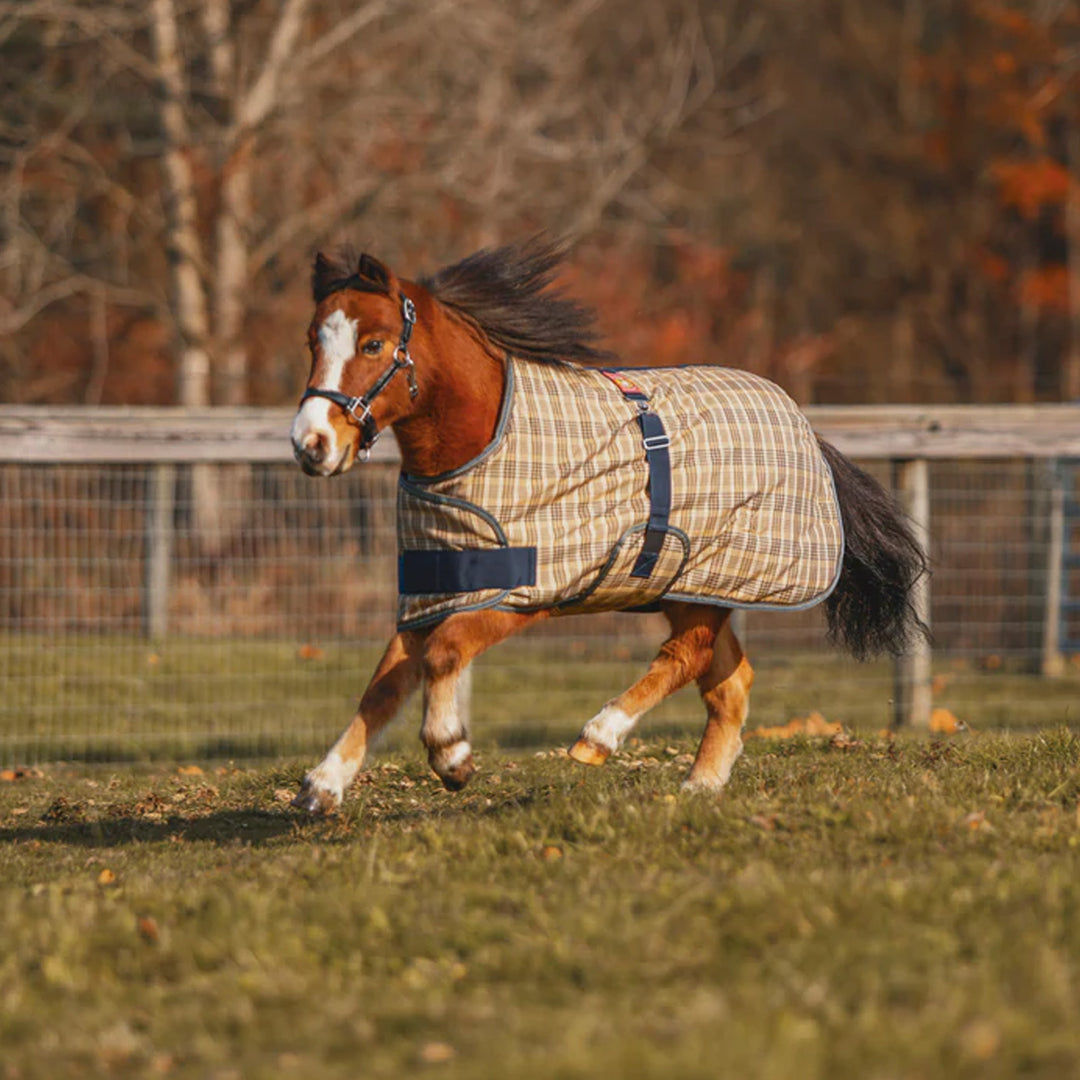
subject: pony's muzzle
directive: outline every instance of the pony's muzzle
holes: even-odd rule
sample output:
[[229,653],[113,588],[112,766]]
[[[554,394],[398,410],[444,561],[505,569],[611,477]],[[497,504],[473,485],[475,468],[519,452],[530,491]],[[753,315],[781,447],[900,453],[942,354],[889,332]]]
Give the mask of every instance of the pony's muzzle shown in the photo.
[[326,461],[331,449],[330,440],[323,434],[316,431],[310,431],[300,440],[293,440],[294,455],[304,472],[314,476],[327,474]]

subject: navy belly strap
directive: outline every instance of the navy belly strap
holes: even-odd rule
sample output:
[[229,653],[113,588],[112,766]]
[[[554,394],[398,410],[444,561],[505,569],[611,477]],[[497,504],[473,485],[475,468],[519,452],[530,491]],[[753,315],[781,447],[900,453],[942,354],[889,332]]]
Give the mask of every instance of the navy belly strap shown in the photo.
[[620,371],[601,369],[602,373],[619,389],[628,400],[636,404],[649,473],[648,487],[650,502],[649,517],[642,548],[631,572],[632,577],[647,578],[651,575],[664,544],[670,514],[672,494],[670,457],[669,451],[670,441],[660,416],[649,409],[649,396]]

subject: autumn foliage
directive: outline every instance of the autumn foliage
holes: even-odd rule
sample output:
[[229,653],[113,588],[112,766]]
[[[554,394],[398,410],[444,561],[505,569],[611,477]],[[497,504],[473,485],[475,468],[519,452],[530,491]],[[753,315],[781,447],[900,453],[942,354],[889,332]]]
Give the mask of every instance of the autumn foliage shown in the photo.
[[[350,239],[371,248],[407,275],[430,270],[475,248],[547,231],[579,241],[565,285],[596,307],[611,344],[629,364],[722,363],[770,375],[804,402],[1064,400],[1080,396],[1080,78],[1075,61],[1080,23],[1075,5],[965,0],[943,7],[904,0],[815,0],[796,20],[780,1],[706,7],[665,0],[635,21],[613,0],[576,8],[469,0],[449,14],[336,0],[196,4],[189,19],[171,0],[152,5],[110,0],[83,10],[33,3],[12,15],[0,52],[0,81],[9,109],[0,184],[6,214],[0,277],[0,394],[10,402],[163,403],[179,399],[185,349],[206,348],[211,360],[210,401],[292,402],[303,377],[302,327],[308,313],[307,268],[313,250]],[[200,323],[178,304],[177,267],[182,260],[172,161],[188,169],[199,252],[189,260],[207,308]],[[178,38],[171,75],[158,24],[171,11]]]

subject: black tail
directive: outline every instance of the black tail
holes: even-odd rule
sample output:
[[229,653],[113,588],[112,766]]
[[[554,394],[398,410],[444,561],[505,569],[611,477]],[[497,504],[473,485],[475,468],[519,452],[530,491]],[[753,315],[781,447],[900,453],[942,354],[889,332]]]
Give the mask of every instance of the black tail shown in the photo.
[[912,605],[911,596],[915,583],[928,569],[927,558],[895,499],[875,480],[823,440],[818,441],[832,471],[845,531],[845,547],[840,579],[825,603],[830,640],[842,644],[859,660],[884,652],[899,654],[918,636],[930,633]]

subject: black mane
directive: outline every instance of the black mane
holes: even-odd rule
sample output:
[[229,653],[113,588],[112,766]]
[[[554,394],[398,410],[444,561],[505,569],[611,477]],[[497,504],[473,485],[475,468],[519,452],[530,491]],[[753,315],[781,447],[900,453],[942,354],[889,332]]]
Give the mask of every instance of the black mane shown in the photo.
[[539,237],[524,244],[481,250],[421,281],[422,285],[439,301],[467,319],[497,345],[518,357],[541,362],[571,361],[576,363],[609,362],[613,355],[592,345],[599,337],[593,312],[551,287],[566,252],[559,244]]

